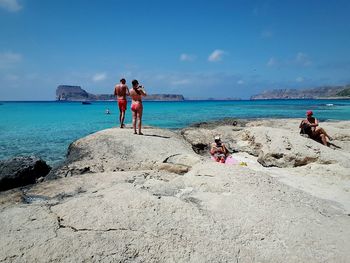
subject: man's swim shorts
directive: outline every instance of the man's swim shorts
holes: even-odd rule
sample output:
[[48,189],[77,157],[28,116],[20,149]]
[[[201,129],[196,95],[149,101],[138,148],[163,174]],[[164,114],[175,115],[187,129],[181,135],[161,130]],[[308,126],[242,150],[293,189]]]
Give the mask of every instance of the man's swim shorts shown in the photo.
[[127,100],[123,99],[118,99],[118,104],[120,111],[126,111],[127,105]]

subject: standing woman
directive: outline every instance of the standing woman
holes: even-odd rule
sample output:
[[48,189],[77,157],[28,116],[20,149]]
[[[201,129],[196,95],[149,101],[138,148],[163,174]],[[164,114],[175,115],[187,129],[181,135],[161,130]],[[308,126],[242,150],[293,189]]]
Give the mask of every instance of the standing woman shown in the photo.
[[133,80],[132,83],[133,88],[130,91],[130,95],[132,99],[132,103],[131,107],[132,113],[132,121],[134,132],[134,134],[137,134],[136,125],[137,120],[138,122],[138,132],[139,136],[144,134],[141,132],[142,118],[143,109],[142,100],[142,96],[146,96],[147,95],[144,89],[141,85],[140,87],[139,84],[137,80]]

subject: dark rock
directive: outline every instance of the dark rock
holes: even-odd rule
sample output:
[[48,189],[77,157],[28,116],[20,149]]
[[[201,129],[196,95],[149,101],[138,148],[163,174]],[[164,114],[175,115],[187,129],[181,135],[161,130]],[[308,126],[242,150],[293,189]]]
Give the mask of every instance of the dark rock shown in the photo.
[[198,143],[196,144],[192,144],[192,148],[194,151],[195,152],[198,154],[202,154],[210,152],[209,151],[209,145],[204,143]]
[[25,157],[16,157],[9,159],[0,161],[0,191],[4,191],[13,188],[35,183],[37,178],[44,177],[48,174],[51,169],[51,167],[47,165],[45,161],[37,157],[31,156]]
[[79,86],[60,85],[60,86],[57,87],[56,94],[56,99],[60,101],[80,101],[89,100],[90,98],[90,94],[88,93]]

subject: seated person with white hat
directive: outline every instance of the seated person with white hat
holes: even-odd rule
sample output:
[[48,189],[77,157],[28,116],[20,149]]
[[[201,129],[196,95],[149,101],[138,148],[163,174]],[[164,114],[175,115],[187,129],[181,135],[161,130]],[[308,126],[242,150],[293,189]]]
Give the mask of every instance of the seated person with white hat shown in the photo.
[[221,140],[220,136],[216,135],[214,139],[215,142],[211,144],[211,148],[210,153],[214,158],[217,162],[225,163],[227,157],[229,153],[226,147],[221,141]]

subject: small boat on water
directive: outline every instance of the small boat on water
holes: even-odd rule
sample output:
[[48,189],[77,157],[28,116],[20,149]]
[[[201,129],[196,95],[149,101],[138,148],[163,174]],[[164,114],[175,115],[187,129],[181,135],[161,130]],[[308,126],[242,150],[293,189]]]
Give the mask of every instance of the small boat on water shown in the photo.
[[84,101],[81,103],[84,105],[90,105],[91,103],[92,102]]
[[326,104],[326,106],[334,106],[334,104]]

